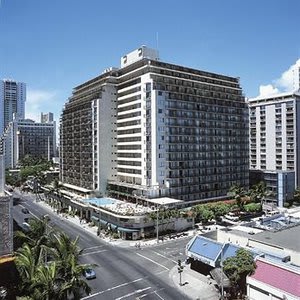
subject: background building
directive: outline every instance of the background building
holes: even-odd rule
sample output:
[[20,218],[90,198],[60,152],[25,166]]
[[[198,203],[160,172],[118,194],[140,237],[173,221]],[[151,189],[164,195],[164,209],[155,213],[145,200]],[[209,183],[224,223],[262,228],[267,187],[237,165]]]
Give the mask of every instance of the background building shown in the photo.
[[61,121],[61,182],[90,190],[98,189],[103,193],[107,192],[119,198],[154,198],[164,196],[190,201],[202,199],[225,198],[231,185],[238,184],[248,187],[248,112],[239,82],[239,79],[184,67],[158,61],[158,52],[144,46],[122,57],[120,69],[108,69],[101,75],[75,88],[71,97],[63,110]]
[[[279,205],[293,197],[293,192],[290,191],[291,185],[294,188],[300,185],[300,163],[299,130],[300,120],[299,116],[300,110],[300,95],[298,91],[291,93],[285,93],[264,97],[260,97],[249,99],[250,119],[250,172],[262,171],[262,178],[267,180],[269,190],[273,191],[273,200]],[[270,173],[274,174],[274,172],[279,174],[275,176],[277,181],[276,185],[279,186],[281,181],[286,191],[281,199],[279,199],[279,194],[272,186],[270,179]],[[290,174],[294,171],[294,177]],[[286,175],[283,174],[286,170]]]
[[39,157],[51,160],[55,156],[56,150],[56,122],[54,121],[46,123],[38,123],[29,119],[16,119],[10,122],[0,140],[1,150],[5,157],[5,168],[14,168],[21,159],[26,155],[30,155],[34,157]]
[[26,88],[26,84],[21,82],[17,82],[12,80],[5,79],[0,81],[0,137],[5,129],[12,120],[14,115],[21,119],[24,119],[25,115]]
[[43,113],[42,111],[41,116],[41,123],[50,123],[54,121],[54,117],[53,113],[49,112],[47,113]]

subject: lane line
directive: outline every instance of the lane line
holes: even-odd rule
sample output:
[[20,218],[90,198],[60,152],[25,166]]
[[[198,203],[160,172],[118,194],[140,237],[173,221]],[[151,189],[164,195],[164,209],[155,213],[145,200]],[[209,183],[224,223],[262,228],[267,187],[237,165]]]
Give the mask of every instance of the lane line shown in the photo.
[[98,245],[100,246],[96,246],[85,248],[84,247],[83,251],[90,250],[97,248],[101,248],[105,246],[103,245]]
[[178,262],[160,253],[153,250],[152,251],[152,252],[159,256],[160,256],[175,263],[176,265],[177,263]]
[[115,299],[116,300],[120,300],[134,295],[145,291],[151,289],[151,287],[147,287],[147,288],[137,290],[133,292],[128,294]]
[[82,300],[89,299],[91,298],[102,294],[113,290],[118,288],[123,287],[130,284],[143,280],[148,277],[143,277],[145,278],[140,278],[130,282],[124,283],[114,287],[110,288],[106,290],[95,293],[90,295],[83,298],[80,299]]
[[157,294],[157,292],[162,290],[165,288],[161,288],[161,289],[153,291],[152,292],[143,294],[136,298],[138,300],[139,300],[147,296],[152,294],[156,294],[160,299],[164,300],[161,296]]
[[100,253],[108,251],[109,250],[104,250],[106,249],[102,250],[86,253],[82,254],[81,253],[80,257],[87,256],[93,254]]
[[159,263],[149,258],[138,253],[136,254],[143,258],[150,261],[155,264],[167,270],[171,270],[170,269]]

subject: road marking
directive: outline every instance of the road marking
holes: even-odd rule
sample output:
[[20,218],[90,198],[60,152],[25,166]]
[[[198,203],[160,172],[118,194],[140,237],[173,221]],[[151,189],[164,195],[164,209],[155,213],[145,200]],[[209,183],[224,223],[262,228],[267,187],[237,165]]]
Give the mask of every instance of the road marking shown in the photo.
[[103,245],[100,245],[91,247],[85,248],[83,248],[83,251],[91,250],[97,248],[101,248],[105,246]]
[[104,250],[106,249],[102,250],[86,253],[82,254],[81,253],[80,257],[89,255],[93,254],[100,253],[108,251],[109,250]]
[[114,287],[108,289],[103,291],[98,292],[94,294],[92,294],[83,298],[80,299],[83,300],[91,298],[102,294],[115,289],[131,284],[145,279],[146,278],[148,277],[143,277],[145,278],[140,278],[130,282],[124,283]]
[[123,296],[115,299],[116,300],[120,300],[134,295],[145,291],[151,289],[151,287],[147,287],[147,288],[137,290],[133,292]]
[[147,293],[143,294],[136,298],[138,300],[139,300],[147,296],[152,294],[156,294],[160,299],[164,300],[160,295],[159,296],[157,292],[162,290],[165,288],[161,288],[163,289],[156,290],[149,293]]
[[171,270],[170,269],[159,263],[149,258],[138,253],[136,254],[140,256],[140,257],[144,257],[143,258],[148,260],[155,264],[156,264],[161,267],[167,270]]
[[153,250],[152,251],[152,252],[159,256],[163,257],[175,263],[176,265],[177,263],[178,262],[160,253]]
[[158,291],[154,291],[154,292],[160,299],[164,300],[165,299],[161,297],[157,292]]

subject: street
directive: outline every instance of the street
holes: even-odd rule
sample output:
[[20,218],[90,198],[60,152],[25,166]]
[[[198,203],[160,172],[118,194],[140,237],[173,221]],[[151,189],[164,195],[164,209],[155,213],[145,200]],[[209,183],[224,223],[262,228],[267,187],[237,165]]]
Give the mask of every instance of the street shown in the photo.
[[88,282],[92,289],[91,295],[84,297],[83,299],[164,299],[188,299],[185,295],[181,294],[169,277],[169,272],[177,263],[178,259],[185,260],[184,248],[190,238],[183,238],[169,241],[162,244],[144,247],[140,249],[128,245],[128,247],[118,247],[105,242],[93,234],[79,226],[70,222],[64,218],[55,214],[49,209],[33,201],[36,198],[30,194],[25,195],[19,195],[25,200],[20,204],[14,207],[14,217],[21,225],[24,219],[30,215],[22,213],[22,207],[27,208],[33,216],[40,217],[48,213],[51,219],[50,224],[53,228],[57,228],[65,232],[72,238],[79,236],[79,246],[84,249],[81,259],[81,263],[96,264],[98,265],[94,268],[98,277]]

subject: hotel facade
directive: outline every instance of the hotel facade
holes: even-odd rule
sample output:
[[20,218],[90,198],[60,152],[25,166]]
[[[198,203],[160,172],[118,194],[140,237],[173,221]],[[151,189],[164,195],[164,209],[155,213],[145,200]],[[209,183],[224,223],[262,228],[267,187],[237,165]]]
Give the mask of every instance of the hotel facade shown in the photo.
[[300,113],[300,92],[291,92],[273,95],[265,97],[260,97],[249,99],[250,147],[250,177],[254,180],[264,180],[272,194],[267,200],[272,203],[279,206],[283,206],[286,201],[292,199],[296,187],[300,186],[300,150],[299,143]]
[[61,182],[81,192],[97,191],[119,198],[154,198],[166,196],[187,201],[198,201],[225,198],[230,187],[237,184],[248,188],[249,178],[248,111],[238,78],[231,77],[162,62],[158,60],[158,51],[143,46],[121,58],[121,68],[108,68],[103,74],[76,87],[65,106],[61,116],[60,148],[61,160]]

